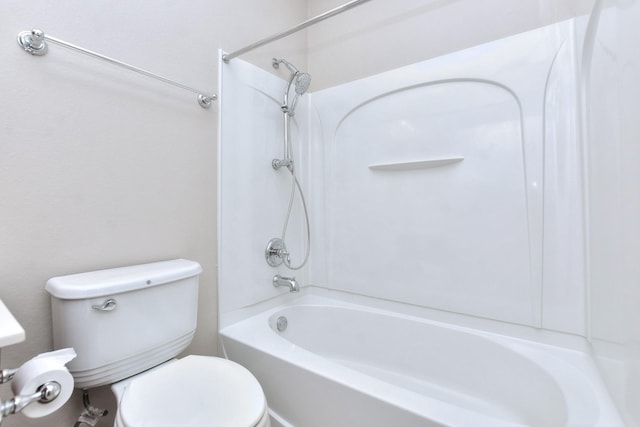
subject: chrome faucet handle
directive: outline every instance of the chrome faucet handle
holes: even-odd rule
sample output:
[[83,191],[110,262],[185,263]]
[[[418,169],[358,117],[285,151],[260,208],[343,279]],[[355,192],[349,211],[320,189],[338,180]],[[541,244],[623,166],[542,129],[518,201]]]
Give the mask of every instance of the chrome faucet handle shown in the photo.
[[117,302],[115,299],[109,298],[99,305],[92,305],[92,309],[102,311],[111,311],[115,310],[117,306]]
[[276,267],[283,263],[286,260],[288,264],[290,261],[290,257],[285,245],[283,241],[279,238],[274,238],[269,241],[267,246],[265,250],[265,259],[268,265],[272,267]]

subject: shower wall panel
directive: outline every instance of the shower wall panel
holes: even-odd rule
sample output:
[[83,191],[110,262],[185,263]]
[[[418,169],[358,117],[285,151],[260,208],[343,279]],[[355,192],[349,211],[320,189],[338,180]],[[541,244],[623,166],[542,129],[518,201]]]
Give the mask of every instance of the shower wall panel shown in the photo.
[[[312,249],[309,267],[297,272],[269,267],[264,260],[264,247],[271,238],[280,236],[291,185],[288,172],[272,170],[271,160],[282,156],[282,114],[279,107],[286,81],[238,59],[222,65],[219,163],[220,197],[219,287],[221,324],[237,311],[286,292],[272,287],[270,281],[275,272],[297,277],[300,283],[474,316],[584,335],[585,319],[581,161],[577,116],[577,65],[584,20],[571,20],[304,96],[295,117],[293,129],[297,168],[311,212]],[[302,216],[297,199],[287,241],[293,256],[304,253]]]
[[[219,263],[218,270],[220,323],[223,328],[228,317],[236,310],[276,296],[285,290],[273,288],[271,281],[274,274],[293,275],[282,267],[274,268],[267,265],[264,254],[265,248],[270,239],[281,236],[291,188],[291,177],[286,169],[274,170],[271,165],[272,158],[283,158],[283,119],[280,107],[286,81],[237,58],[229,63],[221,63],[218,171],[219,189]],[[287,232],[287,246],[296,265],[303,251],[301,228],[302,213],[299,206],[295,205]],[[291,127],[293,139],[297,141],[301,132],[298,126],[298,121],[294,119]],[[306,104],[302,103],[298,106],[297,115],[304,116],[307,110]],[[302,163],[299,149],[294,149],[294,156],[298,164]],[[304,273],[298,273],[298,279],[304,284]]]
[[[311,283],[333,289],[492,319],[576,333],[584,333],[584,306],[581,251],[569,244],[558,244],[569,234],[581,232],[579,159],[576,155],[576,62],[575,21],[568,21],[311,94],[312,128],[323,155],[312,155],[312,174],[325,180],[312,183],[312,194],[324,194],[324,260],[312,267]],[[553,268],[544,271],[545,261]],[[545,285],[554,292],[544,293]]]
[[585,48],[585,59],[588,67],[583,80],[586,100],[588,187],[588,251],[589,267],[591,338],[595,353],[610,389],[628,427],[640,427],[640,264],[637,256],[640,252],[640,193],[637,188],[640,181],[640,123],[637,116],[640,109],[640,53],[636,43],[640,38],[640,2],[621,3],[612,1],[599,1],[594,11]]

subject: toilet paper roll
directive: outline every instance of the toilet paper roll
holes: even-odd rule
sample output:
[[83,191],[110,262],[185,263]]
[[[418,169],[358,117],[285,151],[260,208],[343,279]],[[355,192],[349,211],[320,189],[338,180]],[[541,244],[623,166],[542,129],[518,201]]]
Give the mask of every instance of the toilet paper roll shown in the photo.
[[26,416],[32,418],[38,418],[51,414],[64,405],[71,395],[74,387],[74,381],[72,376],[64,365],[76,357],[75,351],[71,348],[66,348],[61,350],[40,354],[25,363],[19,368],[12,381],[11,386],[14,395],[24,395],[28,396],[36,393],[39,387],[43,384],[50,381],[55,381],[59,383],[61,387],[60,395],[53,401],[46,403],[42,403],[37,401],[24,408],[21,412]]

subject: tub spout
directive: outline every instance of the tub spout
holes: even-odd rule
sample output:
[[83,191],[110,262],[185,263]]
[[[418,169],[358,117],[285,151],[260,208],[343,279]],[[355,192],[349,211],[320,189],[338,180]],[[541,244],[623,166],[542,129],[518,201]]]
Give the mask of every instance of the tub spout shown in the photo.
[[295,278],[296,277],[291,278],[282,276],[278,274],[275,274],[272,281],[274,287],[287,286],[290,292],[299,292],[299,286]]

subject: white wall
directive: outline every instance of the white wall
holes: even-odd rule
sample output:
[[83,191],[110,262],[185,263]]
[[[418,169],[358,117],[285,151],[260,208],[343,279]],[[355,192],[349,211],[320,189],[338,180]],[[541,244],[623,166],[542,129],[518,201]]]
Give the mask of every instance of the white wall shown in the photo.
[[640,107],[640,55],[636,43],[640,38],[640,3],[624,1],[600,1],[590,24],[588,44],[585,48],[585,69],[584,90],[587,106],[586,116],[588,181],[587,205],[589,218],[588,242],[590,299],[591,303],[591,336],[597,357],[606,379],[628,426],[640,426],[640,283],[640,265],[637,260],[640,249],[640,201],[638,187],[640,180],[640,123],[637,118]]
[[[326,201],[313,210],[315,220],[326,223],[326,232],[313,241],[326,240],[326,251],[314,251],[311,278],[314,285],[447,311],[581,335],[585,335],[585,307],[582,250],[582,206],[577,134],[577,39],[582,40],[581,20],[559,23],[313,93],[310,101],[319,122],[310,127],[318,137],[310,143],[317,152],[311,157],[312,195],[323,194]],[[462,160],[432,169],[427,161],[451,157]],[[317,267],[316,261],[324,255],[327,263]],[[394,168],[373,168],[381,164]]]
[[[309,70],[314,76],[313,91],[396,68],[536,28],[573,17],[589,13],[594,0],[488,0],[484,1],[466,0],[415,0],[379,1],[373,0],[327,21],[318,24],[309,30]],[[309,3],[309,15],[313,16],[344,3],[342,0],[314,0]]]
[[[466,1],[415,2],[406,0],[401,2],[371,2],[309,29],[309,69],[313,76],[311,90],[316,92],[324,87],[342,83],[492,40],[588,12],[591,1],[557,2],[528,1],[514,6],[513,2],[495,1],[480,8],[476,2]],[[571,145],[549,146],[551,161],[543,172],[541,160],[527,170],[528,196],[538,199],[529,222],[532,243],[521,259],[532,258],[531,273],[520,272],[532,280],[526,291],[510,289],[514,300],[522,297],[521,302],[509,308],[511,315],[490,317],[579,334],[585,333],[584,290],[581,279],[581,255],[571,258],[572,245],[561,247],[560,263],[553,256],[542,261],[542,193],[532,187],[542,181],[542,175],[549,174],[556,195],[544,201],[550,208],[554,221],[548,221],[546,245],[561,244],[566,238],[581,233],[581,220],[567,214],[566,207],[581,203],[578,195],[563,199],[557,195],[566,192],[576,194],[581,185],[571,177],[579,176],[579,170],[573,162],[569,173],[565,169],[567,156],[575,160],[575,142]],[[228,193],[238,197],[222,198],[222,211],[229,208],[231,222],[221,221],[222,230],[229,233],[229,239],[222,239],[222,274],[228,274],[229,283],[223,280],[221,293],[227,292],[224,311],[245,307],[274,294],[273,290],[266,289],[263,250],[269,236],[275,236],[268,213],[279,206],[273,194],[263,187],[270,173],[268,163],[272,155],[263,151],[279,125],[279,114],[273,99],[271,112],[248,113],[253,124],[259,123],[260,130],[237,126],[245,135],[232,135],[228,145],[239,152],[234,161],[223,160],[222,167],[230,170],[230,180],[223,179],[223,189],[229,184]],[[313,284],[335,286],[323,279],[322,272],[329,272],[332,266],[323,259],[322,253],[337,253],[331,249],[332,237],[349,236],[340,229],[324,228],[323,222],[331,220],[323,205],[325,195],[332,190],[320,181],[342,179],[322,170],[309,167],[301,172],[310,189],[308,196],[312,209],[313,247],[312,265],[315,272]],[[575,69],[575,41],[560,31],[557,40],[550,42],[555,34],[553,28],[549,33],[549,47],[558,42],[565,45],[557,56],[567,73],[558,75],[551,68],[560,45],[554,45],[535,79],[539,84],[531,110],[538,114],[543,110],[543,101],[552,103],[559,92],[565,100],[574,97]],[[556,138],[576,140],[575,129],[564,128],[559,131],[550,124],[567,120],[562,108],[552,108],[546,129],[541,121],[534,131],[540,133],[528,136],[528,157],[542,159],[540,140]],[[316,163],[331,167],[346,159],[337,148],[323,148],[321,143],[311,142],[304,137],[295,143],[296,150]],[[252,88],[255,97],[245,105],[263,105],[264,94],[277,99],[269,90],[257,87],[250,76],[239,83],[242,88]],[[341,3],[324,1],[309,3],[310,17]],[[504,54],[506,60],[527,64],[527,48]],[[353,256],[342,256],[344,269],[351,271]],[[544,273],[548,289],[541,288],[543,262],[550,266]],[[471,303],[468,310],[459,307],[455,310],[479,315]],[[261,121],[271,115],[276,128],[267,126]],[[234,118],[221,130],[224,134],[240,118]],[[331,138],[331,129],[322,129],[323,138]],[[481,313],[496,312],[495,307],[488,305]],[[323,114],[335,110],[329,101]],[[551,76],[549,88],[544,89],[548,72]],[[530,77],[522,75],[517,82],[526,83]],[[435,304],[441,308],[452,309],[452,304]],[[242,196],[248,200],[233,208]],[[341,103],[345,99],[339,93],[335,102]],[[399,300],[391,294],[377,296]],[[450,301],[453,296],[446,294],[443,298]],[[222,114],[234,114],[228,108]],[[245,186],[238,185],[245,176]],[[243,263],[251,268],[241,270]],[[523,92],[531,85],[523,84]],[[356,277],[362,269],[354,269]],[[368,248],[376,246],[367,241]],[[351,171],[350,167],[336,168]],[[505,283],[513,280],[500,278]],[[433,300],[431,293],[425,298]],[[470,301],[478,300],[468,295]]]
[[[288,1],[194,1],[190,2],[68,1],[63,2],[3,0],[0,4],[0,94],[0,297],[26,329],[26,342],[2,350],[2,367],[16,367],[34,355],[52,349],[49,301],[43,283],[53,276],[180,257],[196,260],[202,264],[198,331],[190,352],[206,354],[217,353],[216,228],[216,148],[217,104],[207,111],[198,106],[194,95],[54,45],[45,57],[34,57],[22,51],[15,42],[18,32],[36,27],[53,36],[204,90],[217,91],[217,49],[233,50],[305,19],[306,3],[293,5]],[[20,415],[6,419],[2,426],[72,425],[80,411],[80,396],[76,394],[64,408],[50,418],[31,421]],[[268,69],[272,55],[285,55],[302,60],[306,37],[300,35],[246,56]],[[94,396],[94,404],[114,409],[107,390]],[[1,386],[5,398],[9,386]]]
[[[503,261],[528,279],[499,277],[488,278],[492,292],[481,292],[482,286],[468,293],[456,287],[472,280],[427,280],[443,291],[423,290],[422,300],[432,301],[428,306],[494,318],[581,335],[586,331],[586,311],[583,271],[580,165],[576,129],[558,124],[575,123],[575,111],[560,102],[575,106],[576,58],[579,53],[582,29],[577,28],[577,39],[569,35],[573,30],[549,29],[547,38],[530,47],[499,48],[506,63],[495,63],[482,78],[490,80],[500,71],[500,79],[523,63],[522,71],[531,68],[528,53],[535,50],[538,59],[547,54],[536,76],[515,73],[516,97],[531,91],[532,106],[518,98],[519,105],[524,105],[525,124],[531,122],[528,113],[535,112],[536,130],[525,137],[527,163],[517,178],[504,178],[509,182],[522,179],[526,189],[528,216],[524,218],[523,240],[531,239],[521,254],[520,269],[509,261]],[[419,68],[430,67],[423,61],[437,55],[457,50],[589,12],[591,1],[557,2],[532,1],[518,3],[497,1],[479,6],[477,2],[447,1],[425,3],[408,1],[394,3],[370,2],[311,28],[309,32],[309,69],[312,73],[313,104],[324,86],[331,85],[337,93],[312,120],[338,115],[337,110],[351,111],[363,98],[355,101],[347,88],[332,86],[414,62],[422,64]],[[368,188],[379,188],[381,183],[360,182],[355,185],[350,179],[362,162],[373,150],[370,145],[347,144],[343,147],[332,141],[334,129],[322,122],[322,141],[296,141],[296,150],[309,153],[314,166],[302,171],[310,189],[313,229],[313,284],[392,299],[416,301],[416,295],[374,291],[371,276],[382,278],[381,270],[407,284],[402,273],[417,265],[432,271],[435,265],[442,267],[436,245],[431,253],[402,249],[432,260],[434,265],[404,256],[382,255],[368,275],[361,274],[363,267],[357,268],[357,258],[372,259],[378,251],[393,251],[399,239],[408,246],[422,248],[429,239],[416,239],[416,227],[406,227],[412,231],[393,235],[392,241],[382,245],[369,239],[356,239],[354,221],[344,221],[343,228],[337,227],[334,220],[343,218],[335,210],[340,206],[352,216],[357,210],[380,213],[383,208],[360,203],[356,197],[352,205],[335,195],[348,182],[358,188],[349,191],[364,196]],[[257,294],[244,289],[256,280],[239,280],[228,294],[235,308],[253,304]],[[243,194],[256,190],[250,206],[274,206],[273,198],[260,188],[265,181],[252,172],[253,183]],[[252,235],[261,234],[265,225],[264,213],[256,211],[244,228]],[[456,78],[473,78],[475,70],[486,65],[479,61],[462,64]],[[262,242],[253,244],[254,266],[247,274],[263,270]],[[310,2],[310,15],[314,15],[339,4],[339,2]],[[245,156],[235,175],[250,175],[246,171],[262,168],[259,158],[252,168]],[[362,213],[363,221],[357,220],[360,229],[369,221],[380,223],[380,215]],[[481,308],[475,291],[487,296],[487,306]],[[542,147],[539,141],[545,141],[546,164],[542,164]],[[386,199],[389,195],[372,194],[370,198]],[[500,292],[496,292],[497,281],[505,284]],[[450,266],[446,271],[462,271],[460,267]],[[515,289],[513,282],[523,284],[525,289]],[[481,58],[482,54],[470,52],[471,58]],[[321,257],[324,252],[330,254],[329,262]],[[399,147],[387,150],[397,156]],[[379,123],[388,117],[379,112]],[[420,200],[409,198],[412,207]],[[360,234],[373,235],[370,228]],[[489,302],[495,292],[501,296]],[[346,246],[333,240],[351,242]],[[364,139],[372,140],[376,131]],[[506,291],[512,296],[503,300]],[[394,289],[391,278],[387,286]],[[509,315],[494,314],[502,310]],[[542,196],[542,185],[548,190]],[[469,271],[467,279],[476,273]],[[374,83],[362,82],[364,87]],[[246,304],[237,303],[244,298]]]
[[[242,314],[235,311],[288,292],[286,288],[275,288],[271,282],[274,275],[295,276],[302,286],[308,284],[305,277],[306,267],[299,271],[288,270],[284,265],[274,268],[265,263],[265,249],[271,238],[281,238],[292,187],[291,175],[285,167],[275,171],[271,165],[272,159],[283,159],[283,114],[280,108],[289,72],[282,66],[279,78],[240,59],[235,59],[222,66],[219,172],[219,264],[219,311],[221,329]],[[303,217],[298,193],[296,193],[285,240],[293,265],[298,267],[303,262],[305,247],[301,234]],[[296,169],[305,173],[309,170],[301,158],[307,147],[301,143],[298,117],[306,117],[306,103],[301,101],[290,121],[291,136]],[[312,221],[317,219],[312,212]],[[300,179],[304,184],[305,180],[301,175]]]

